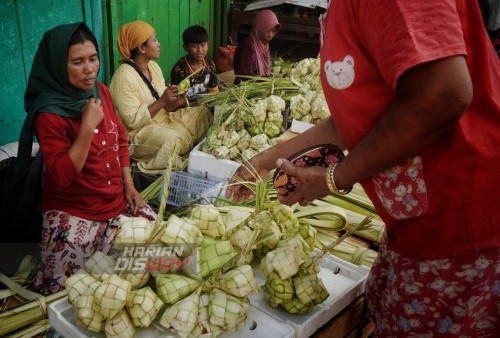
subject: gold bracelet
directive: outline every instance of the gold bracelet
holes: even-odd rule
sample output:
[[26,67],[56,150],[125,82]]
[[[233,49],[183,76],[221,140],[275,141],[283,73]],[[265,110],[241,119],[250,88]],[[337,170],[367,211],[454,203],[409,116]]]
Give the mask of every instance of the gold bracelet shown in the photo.
[[133,182],[133,179],[125,179],[124,178],[123,183],[132,182]]
[[336,185],[335,182],[334,177],[334,173],[338,162],[333,164],[332,164],[327,168],[326,173],[326,182],[329,189],[332,193],[341,195],[345,195],[352,191],[352,187],[345,188],[339,190]]

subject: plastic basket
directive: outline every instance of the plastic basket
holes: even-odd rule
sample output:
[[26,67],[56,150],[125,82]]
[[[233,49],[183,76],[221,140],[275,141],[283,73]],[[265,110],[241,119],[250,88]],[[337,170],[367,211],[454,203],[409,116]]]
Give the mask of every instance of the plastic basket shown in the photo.
[[[167,204],[174,206],[181,206],[193,204],[195,203],[204,204],[208,202],[213,203],[217,197],[223,197],[225,193],[225,187],[224,182],[214,180],[185,172],[172,172],[170,176],[170,180],[168,188],[168,193]],[[161,193],[158,200],[161,202]]]

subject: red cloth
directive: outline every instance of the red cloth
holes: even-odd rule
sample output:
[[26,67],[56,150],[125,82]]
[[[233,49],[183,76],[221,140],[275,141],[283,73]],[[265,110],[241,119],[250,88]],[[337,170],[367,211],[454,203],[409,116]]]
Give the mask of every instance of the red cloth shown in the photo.
[[395,98],[398,79],[407,70],[425,62],[455,55],[465,55],[474,88],[472,104],[453,129],[441,137],[418,156],[392,169],[361,182],[387,226],[390,249],[410,257],[433,258],[467,255],[487,248],[500,246],[500,215],[494,206],[500,187],[500,132],[500,65],[484,28],[477,1],[449,0],[436,2],[399,0],[385,1],[337,0],[332,2],[324,20],[324,40],[321,49],[323,89],[336,125],[346,146],[351,149],[368,133]]
[[250,37],[245,37],[238,45],[235,51],[233,62],[234,69],[235,75],[251,75],[253,76],[258,75],[257,64],[257,58],[253,44],[253,39]]
[[220,46],[219,46],[216,51],[215,62],[217,73],[221,73],[232,70],[234,69],[233,65],[234,55],[236,48],[237,47],[231,46],[226,47]]
[[67,152],[77,135],[80,128],[80,119],[68,118],[45,112],[38,113],[35,122],[35,132],[39,142],[46,168],[43,185],[42,210],[45,211],[53,209],[91,220],[106,220],[116,216],[126,207],[122,177],[122,167],[130,166],[127,137],[123,126],[117,114],[109,91],[102,83],[98,82],[101,98],[103,105],[104,119],[96,129],[86,162],[81,172],[77,171]]

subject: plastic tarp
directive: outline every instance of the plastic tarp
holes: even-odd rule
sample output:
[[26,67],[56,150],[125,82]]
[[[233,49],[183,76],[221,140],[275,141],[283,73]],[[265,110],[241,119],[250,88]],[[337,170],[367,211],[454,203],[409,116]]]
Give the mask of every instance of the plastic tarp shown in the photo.
[[259,1],[256,1],[252,3],[247,5],[245,9],[246,11],[250,10],[254,10],[285,4],[289,4],[294,5],[311,8],[320,7],[326,9],[327,7],[327,0],[263,0]]

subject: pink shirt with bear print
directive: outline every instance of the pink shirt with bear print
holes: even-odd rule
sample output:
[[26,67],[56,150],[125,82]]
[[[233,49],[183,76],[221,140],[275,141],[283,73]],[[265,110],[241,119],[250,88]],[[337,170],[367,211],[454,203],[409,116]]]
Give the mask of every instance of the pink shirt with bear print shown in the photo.
[[334,122],[347,148],[352,149],[373,127],[386,110],[395,101],[399,77],[408,70],[423,63],[455,55],[465,55],[474,88],[472,104],[451,130],[419,154],[398,165],[361,182],[387,226],[389,247],[396,252],[416,258],[435,258],[466,255],[488,248],[500,246],[500,215],[494,206],[500,189],[500,91],[500,64],[484,28],[476,23],[482,21],[476,1],[449,0],[443,1],[394,1],[336,0],[330,2],[328,15],[322,19],[322,85]]

